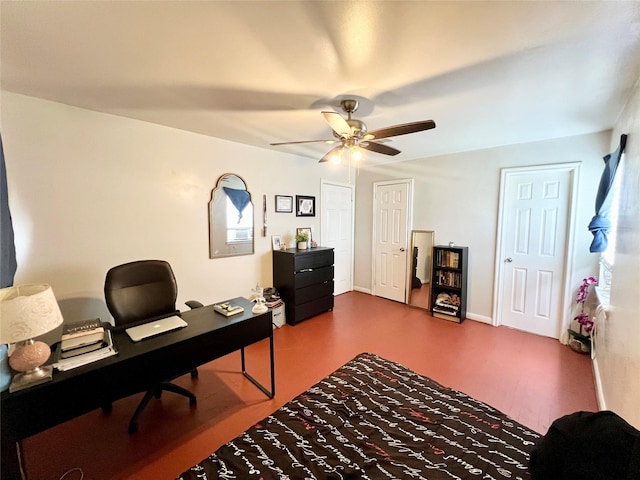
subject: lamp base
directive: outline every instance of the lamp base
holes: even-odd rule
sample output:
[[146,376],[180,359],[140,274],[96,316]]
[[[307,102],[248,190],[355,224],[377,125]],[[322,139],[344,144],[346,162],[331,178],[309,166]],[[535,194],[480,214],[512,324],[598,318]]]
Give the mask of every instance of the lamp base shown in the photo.
[[32,370],[14,375],[12,382],[9,388],[10,393],[28,388],[40,384],[45,383],[52,380],[52,376],[53,366],[45,366],[43,367],[38,367]]

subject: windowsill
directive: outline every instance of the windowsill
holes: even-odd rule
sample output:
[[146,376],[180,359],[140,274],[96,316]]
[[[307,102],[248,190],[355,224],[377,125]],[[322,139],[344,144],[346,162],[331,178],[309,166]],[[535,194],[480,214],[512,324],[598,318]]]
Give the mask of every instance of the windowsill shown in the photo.
[[605,288],[596,286],[594,290],[595,290],[598,305],[602,306],[607,312],[610,307],[610,290]]

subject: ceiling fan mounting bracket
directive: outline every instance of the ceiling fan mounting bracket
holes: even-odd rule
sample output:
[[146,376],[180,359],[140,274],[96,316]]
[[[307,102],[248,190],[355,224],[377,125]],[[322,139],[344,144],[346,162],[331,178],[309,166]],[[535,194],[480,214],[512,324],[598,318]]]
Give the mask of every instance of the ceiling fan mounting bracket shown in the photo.
[[359,103],[357,100],[353,99],[345,99],[341,100],[340,104],[343,110],[348,114],[348,115],[350,119],[351,114],[358,110],[359,105]]

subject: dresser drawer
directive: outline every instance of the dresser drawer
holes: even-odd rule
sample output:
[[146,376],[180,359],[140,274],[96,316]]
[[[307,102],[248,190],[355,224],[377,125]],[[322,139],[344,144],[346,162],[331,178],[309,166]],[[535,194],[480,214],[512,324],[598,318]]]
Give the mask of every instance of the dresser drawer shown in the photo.
[[313,301],[297,305],[286,304],[286,321],[293,325],[300,321],[333,309],[334,303],[334,298],[332,294],[328,296],[319,298]]
[[316,251],[310,250],[309,252],[296,255],[294,261],[294,271],[299,272],[297,271],[333,265],[334,261],[334,253],[333,249],[325,249],[327,250]]
[[319,298],[333,295],[334,285],[334,281],[328,281],[323,283],[312,285],[294,290],[291,296],[294,304],[302,304]]
[[307,271],[299,271],[294,274],[294,288],[297,289],[303,288],[308,286],[334,280],[333,279],[334,271],[333,266],[318,268]]

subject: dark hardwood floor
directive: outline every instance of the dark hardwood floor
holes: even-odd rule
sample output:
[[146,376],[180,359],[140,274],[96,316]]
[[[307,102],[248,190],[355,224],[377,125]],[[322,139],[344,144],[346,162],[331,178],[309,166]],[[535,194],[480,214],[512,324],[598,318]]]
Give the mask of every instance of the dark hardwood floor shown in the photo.
[[[574,411],[597,409],[591,363],[588,356],[578,354],[554,340],[500,327],[495,327],[468,320],[461,325],[430,317],[425,311],[357,292],[337,296],[334,310],[291,327],[287,325],[275,331],[276,397],[271,401],[240,374],[240,354],[236,352],[201,367],[198,380],[186,375],[175,381],[196,393],[199,405],[191,410],[185,397],[167,393],[159,400],[153,399],[140,418],[139,431],[131,436],[127,432],[128,420],[139,400],[140,394],[116,402],[110,415],[97,410],[23,441],[24,461],[29,479],[45,480],[58,479],[69,470],[79,466],[86,480],[126,479],[173,479],[182,472],[361,352],[368,351],[400,363],[447,386],[460,390],[499,409],[530,428],[543,434],[555,418]],[[268,384],[268,345],[266,341],[247,349],[248,370],[264,384]],[[65,480],[80,480],[80,471],[76,470],[66,475]]]

